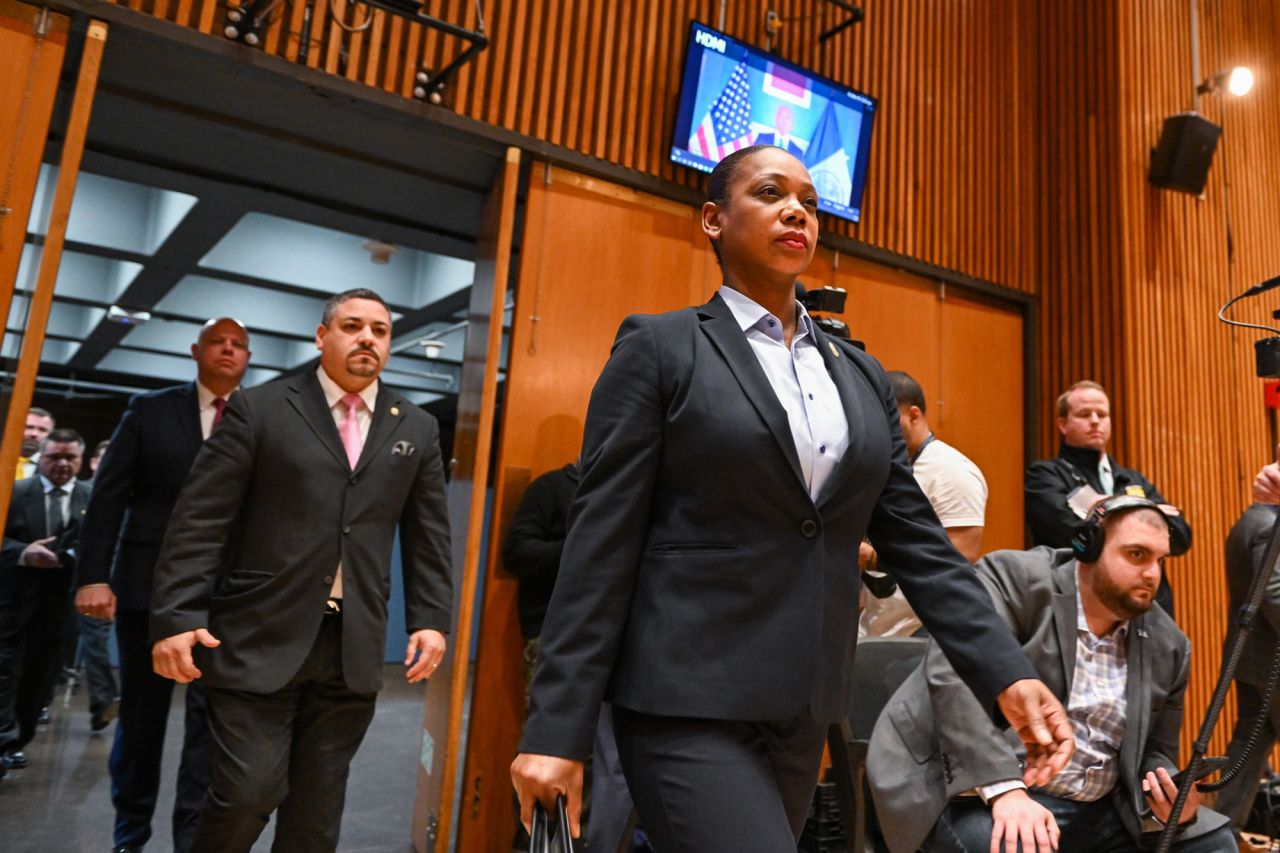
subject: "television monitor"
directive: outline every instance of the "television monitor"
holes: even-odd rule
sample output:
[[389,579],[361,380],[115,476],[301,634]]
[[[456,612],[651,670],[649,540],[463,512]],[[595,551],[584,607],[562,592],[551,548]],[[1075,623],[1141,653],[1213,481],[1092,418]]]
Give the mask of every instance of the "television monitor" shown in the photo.
[[708,172],[730,152],[755,144],[774,144],[792,152],[806,164],[819,194],[819,209],[842,218],[859,222],[871,135],[877,106],[875,98],[827,79],[693,21],[690,30],[670,159],[679,164]]

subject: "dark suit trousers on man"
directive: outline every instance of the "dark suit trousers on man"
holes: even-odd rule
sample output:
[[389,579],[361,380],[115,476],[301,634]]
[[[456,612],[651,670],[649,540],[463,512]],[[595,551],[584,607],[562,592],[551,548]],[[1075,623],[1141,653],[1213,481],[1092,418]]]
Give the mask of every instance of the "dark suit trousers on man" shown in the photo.
[[69,621],[68,600],[70,579],[68,570],[13,567],[4,572],[7,576],[0,580],[0,752],[22,750],[34,735],[39,715],[53,686],[61,663],[60,652]]
[[769,723],[661,717],[614,707],[614,726],[619,756],[644,830],[659,853],[793,853],[811,805],[828,727],[808,719]]
[[297,674],[280,690],[270,694],[206,687],[215,748],[213,780],[193,850],[197,853],[247,853],[265,827],[273,810],[278,809],[274,853],[323,853],[337,849],[349,766],[373,717],[377,693],[355,693],[346,686],[342,668],[342,615],[326,614],[312,648]]
[[[154,674],[148,631],[149,613],[145,610],[118,610],[115,618],[120,664],[121,704],[109,765],[112,782],[112,799],[116,812],[114,844],[141,847],[152,835],[151,823],[157,800],[166,727],[175,682]],[[212,741],[206,716],[204,692],[198,681],[187,685],[183,748],[179,767],[172,824],[174,849],[179,853],[190,850],[209,783]]]

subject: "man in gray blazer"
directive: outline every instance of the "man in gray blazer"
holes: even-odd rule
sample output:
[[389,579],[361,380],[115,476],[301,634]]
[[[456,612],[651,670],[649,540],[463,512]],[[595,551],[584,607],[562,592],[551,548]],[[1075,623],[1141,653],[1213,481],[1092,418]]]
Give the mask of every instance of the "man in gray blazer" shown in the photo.
[[[1046,785],[1028,790],[1022,783],[1019,744],[997,728],[936,647],[890,701],[872,735],[867,769],[881,826],[891,851],[985,851],[998,849],[1070,853],[1135,850],[1144,831],[1150,841],[1170,816],[1177,789],[1170,775],[1175,772],[1190,653],[1189,640],[1161,608],[1152,608],[1169,544],[1169,520],[1155,502],[1122,494],[1097,503],[1070,549],[995,552],[977,563],[977,573],[1042,679],[1066,706],[1078,747],[1064,770]],[[1206,853],[1236,850],[1224,817],[1201,807],[1194,788],[1179,822],[1178,853]]]
[[409,639],[405,660],[410,683],[429,677],[443,656],[451,618],[450,548],[443,468],[435,419],[377,380],[390,352],[391,312],[376,292],[352,289],[327,300],[315,340],[321,353],[319,369],[232,395],[222,422],[200,451],[175,507],[155,572],[151,626],[155,670],[180,682],[203,679],[215,742],[212,782],[192,850],[201,853],[247,853],[277,807],[276,850],[322,853],[337,847],[348,768],[372,718],[382,678],[393,541],[399,531]]

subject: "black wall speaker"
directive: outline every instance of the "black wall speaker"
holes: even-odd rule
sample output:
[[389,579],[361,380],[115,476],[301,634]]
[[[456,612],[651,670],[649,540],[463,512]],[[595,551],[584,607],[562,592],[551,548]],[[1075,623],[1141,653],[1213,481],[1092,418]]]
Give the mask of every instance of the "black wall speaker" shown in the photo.
[[1188,112],[1166,117],[1158,144],[1153,150],[1149,177],[1149,182],[1158,187],[1198,195],[1203,192],[1212,159],[1223,129],[1196,112]]

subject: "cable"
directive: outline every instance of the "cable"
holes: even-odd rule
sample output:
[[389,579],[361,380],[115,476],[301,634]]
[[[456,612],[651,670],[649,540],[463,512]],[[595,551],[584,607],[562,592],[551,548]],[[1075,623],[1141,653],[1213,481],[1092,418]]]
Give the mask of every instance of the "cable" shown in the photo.
[[[1230,767],[1222,772],[1219,779],[1210,783],[1201,782],[1197,786],[1199,790],[1206,792],[1217,791],[1231,783],[1244,767],[1259,741],[1269,722],[1269,715],[1261,710],[1254,721],[1247,739],[1242,749]],[[1272,650],[1271,664],[1262,694],[1260,709],[1270,708],[1280,681],[1280,642]]]
[[[365,31],[370,27],[372,22],[373,9],[371,6],[364,22],[357,26],[347,25],[341,18],[335,7],[335,0],[329,0],[329,7],[332,21],[345,31],[351,33],[361,33]],[[353,6],[359,4],[353,3]]]
[[1238,327],[1256,329],[1280,335],[1280,329],[1262,325],[1233,320],[1225,316],[1225,312],[1233,305],[1242,299],[1255,295],[1280,284],[1280,275],[1262,284],[1258,285],[1227,301],[1219,310],[1218,319],[1227,324]]

